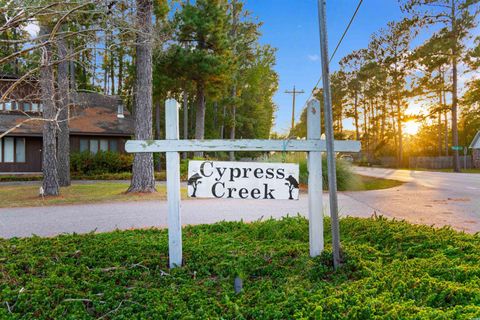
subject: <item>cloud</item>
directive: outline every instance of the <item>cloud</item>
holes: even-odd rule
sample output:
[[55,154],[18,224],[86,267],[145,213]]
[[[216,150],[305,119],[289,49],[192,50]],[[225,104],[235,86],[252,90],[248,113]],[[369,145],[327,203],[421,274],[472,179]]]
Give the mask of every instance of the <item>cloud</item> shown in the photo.
[[320,59],[319,55],[315,54],[311,55],[308,55],[308,59],[311,61],[316,61],[320,60]]

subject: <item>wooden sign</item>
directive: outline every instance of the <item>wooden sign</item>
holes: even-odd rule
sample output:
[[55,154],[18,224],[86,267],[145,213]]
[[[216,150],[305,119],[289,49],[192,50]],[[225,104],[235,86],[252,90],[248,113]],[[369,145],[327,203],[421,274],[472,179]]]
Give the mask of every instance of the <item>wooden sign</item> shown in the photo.
[[205,198],[256,199],[273,200],[277,199],[298,200],[299,190],[299,168],[298,164],[286,163],[229,162],[215,161],[189,161],[188,174],[188,197]]
[[[167,140],[138,140],[128,141],[125,146],[126,152],[137,153],[166,152],[167,177],[168,225],[169,251],[169,264],[171,268],[182,266],[182,242],[181,203],[180,163],[179,152],[202,151],[208,152],[229,151],[279,151],[286,152],[299,151],[308,152],[308,210],[310,255],[314,257],[319,255],[324,249],[323,228],[322,172],[322,152],[326,151],[325,140],[321,140],[320,124],[320,106],[317,100],[313,99],[308,102],[307,113],[307,140],[301,140],[242,140],[179,140],[179,121],[178,116],[179,104],[174,100],[167,100],[165,109],[166,119],[165,128]],[[298,165],[287,164],[191,161],[189,167],[188,194],[196,197],[262,199],[298,199]],[[359,152],[361,147],[358,141],[334,141],[335,152]],[[204,162],[203,175],[200,167]]]

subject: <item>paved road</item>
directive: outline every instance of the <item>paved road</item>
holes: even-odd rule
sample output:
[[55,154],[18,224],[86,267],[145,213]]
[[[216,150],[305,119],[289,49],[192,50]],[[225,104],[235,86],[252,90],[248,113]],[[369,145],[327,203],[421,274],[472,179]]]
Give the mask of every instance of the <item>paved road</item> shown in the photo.
[[[439,226],[450,225],[459,230],[470,232],[480,232],[480,175],[427,172],[400,170],[357,168],[359,174],[403,180],[405,184],[399,187],[384,190],[340,193],[339,198],[340,215],[368,217],[375,213],[419,223]],[[29,236],[35,234],[41,236],[51,236],[63,233],[84,233],[92,231],[102,232],[118,229],[161,227],[166,227],[167,206],[165,201],[145,201],[143,202],[127,202],[28,208],[10,208],[0,209],[0,237]],[[277,218],[287,215],[307,215],[307,197],[303,193],[298,201],[279,200],[275,201],[253,200],[182,200],[182,223],[186,225],[238,220],[251,221],[272,217]],[[324,194],[324,204],[328,203],[326,194]],[[324,212],[329,213],[326,204]]]
[[378,213],[422,224],[432,224],[438,226],[449,225],[458,230],[463,230],[467,232],[480,232],[480,174],[472,174],[402,170],[371,168],[355,168],[358,173],[371,176],[394,179],[407,182],[402,186],[395,188],[370,192],[347,192],[349,197],[365,203],[375,209]]

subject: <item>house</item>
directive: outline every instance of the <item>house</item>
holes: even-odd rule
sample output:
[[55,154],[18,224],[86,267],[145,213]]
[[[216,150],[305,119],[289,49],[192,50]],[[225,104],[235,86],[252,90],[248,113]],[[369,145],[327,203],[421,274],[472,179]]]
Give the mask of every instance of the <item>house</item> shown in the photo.
[[472,162],[473,168],[480,168],[480,131],[478,131],[476,135],[470,145],[469,148],[472,149]]
[[[33,79],[22,82],[8,93],[8,98],[0,103],[0,134],[4,133],[16,126],[21,125],[0,140],[0,173],[11,172],[40,172],[42,168],[42,131],[43,127],[42,114],[42,105],[37,81]],[[133,118],[128,111],[124,110],[121,98],[114,96],[106,96],[92,92],[77,92],[69,109],[70,146],[71,152],[76,152],[89,150],[93,153],[103,151],[124,152],[124,145],[126,140],[130,139],[134,132]],[[18,79],[16,76],[0,76],[0,96],[4,95]]]

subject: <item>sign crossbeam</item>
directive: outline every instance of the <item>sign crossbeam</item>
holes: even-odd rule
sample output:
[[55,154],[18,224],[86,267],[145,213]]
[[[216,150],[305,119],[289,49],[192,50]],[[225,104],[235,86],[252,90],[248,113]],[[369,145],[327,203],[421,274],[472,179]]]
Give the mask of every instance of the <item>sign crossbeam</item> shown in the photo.
[[[253,140],[248,139],[234,140],[217,140],[213,139],[211,140],[133,140],[127,141],[125,148],[127,152],[135,153],[148,152],[184,152],[203,151],[207,152],[226,151],[279,151],[312,152],[326,152],[326,144],[325,140],[318,139],[298,140]],[[335,152],[359,152],[361,147],[359,141],[335,141]]]

